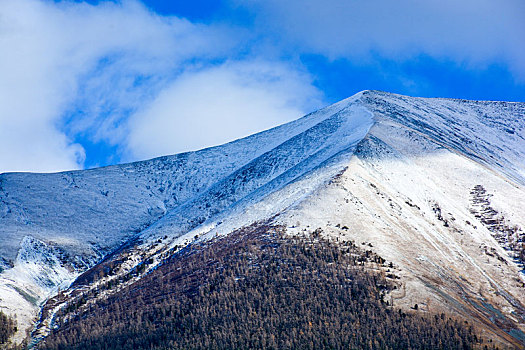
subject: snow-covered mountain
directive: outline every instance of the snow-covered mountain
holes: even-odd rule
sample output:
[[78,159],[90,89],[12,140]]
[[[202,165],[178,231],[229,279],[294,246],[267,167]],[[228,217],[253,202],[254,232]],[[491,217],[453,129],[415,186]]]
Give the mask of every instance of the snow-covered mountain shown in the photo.
[[[9,173],[0,175],[0,265],[0,308],[17,316],[22,329],[30,328],[44,302],[69,286],[80,274],[102,262],[120,257],[116,275],[127,273],[148,259],[147,269],[154,268],[166,255],[192,241],[227,234],[238,228],[268,220],[284,226],[291,235],[313,229],[335,239],[350,239],[366,245],[393,264],[403,283],[403,289],[391,296],[396,306],[408,308],[417,303],[428,312],[448,311],[468,318],[504,343],[515,345],[525,341],[525,279],[522,270],[525,218],[525,105],[521,103],[415,98],[374,91],[364,92],[287,124],[217,147],[140,162],[97,169],[50,174]],[[67,297],[48,306],[33,337],[44,335],[53,325],[53,310],[67,304]],[[80,280],[64,293],[72,299],[93,286]]]

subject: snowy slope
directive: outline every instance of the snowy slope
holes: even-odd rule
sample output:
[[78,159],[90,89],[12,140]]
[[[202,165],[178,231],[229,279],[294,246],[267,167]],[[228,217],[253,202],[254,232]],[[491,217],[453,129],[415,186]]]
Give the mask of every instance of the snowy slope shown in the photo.
[[1,233],[4,243],[0,248],[0,256],[6,260],[13,260],[24,236],[30,235],[48,242],[53,242],[69,251],[99,257],[161,217],[168,211],[190,200],[220,180],[287,140],[318,123],[319,112],[292,123],[221,146],[199,151],[158,158],[153,160],[90,170],[49,174],[9,173],[0,175],[0,203]]
[[370,92],[365,94],[363,102],[378,118],[398,123],[404,126],[429,137],[435,142],[462,154],[503,174],[522,185],[525,185],[525,104],[509,102],[474,101],[445,99],[434,99],[414,98],[381,92]]
[[[98,259],[172,210],[188,204],[203,193],[220,187],[241,172],[247,179],[254,176],[249,172],[260,172],[264,166],[268,172],[263,178],[270,178],[313,151],[297,148],[297,159],[282,152],[283,144],[296,137],[298,142],[310,143],[312,150],[323,140],[308,140],[328,133],[342,122],[335,119],[324,123],[332,125],[312,127],[344,107],[341,105],[330,107],[289,124],[221,146],[194,152],[159,158],[147,161],[90,170],[48,174],[12,173],[0,175],[0,209],[2,245],[0,249],[0,255],[4,260],[12,262],[15,258],[23,238],[28,235],[60,247],[67,254],[80,256],[67,256],[75,268],[91,263],[80,259],[87,257]],[[250,165],[255,159],[259,159],[260,168],[255,169]],[[281,170],[272,168],[271,162],[279,165]]]
[[[525,303],[518,265],[475,213],[470,193],[477,184],[488,190],[492,206],[505,216],[506,223],[525,228],[525,212],[521,205],[525,200],[525,104],[415,98],[373,91],[366,91],[290,123],[218,147],[135,163],[90,170],[52,174],[0,174],[0,236],[5,243],[0,246],[0,258],[5,270],[0,276],[0,307],[19,315],[19,322],[29,328],[43,301],[71,283],[80,274],[132,238],[135,246],[119,272],[124,274],[150,255],[157,264],[171,248],[188,243],[197,236],[203,239],[270,218],[286,226],[291,233],[300,233],[318,227],[331,236],[372,243],[375,250],[398,266],[405,280],[406,295],[396,297],[404,308],[427,297],[438,311],[453,304],[456,313],[484,319],[460,301],[477,293],[500,294],[490,304],[519,326],[521,308]],[[445,292],[432,287],[436,280],[445,279]],[[52,312],[40,332],[45,335],[52,323]],[[490,332],[495,332],[493,325],[483,325]],[[342,225],[351,228],[341,232]]]

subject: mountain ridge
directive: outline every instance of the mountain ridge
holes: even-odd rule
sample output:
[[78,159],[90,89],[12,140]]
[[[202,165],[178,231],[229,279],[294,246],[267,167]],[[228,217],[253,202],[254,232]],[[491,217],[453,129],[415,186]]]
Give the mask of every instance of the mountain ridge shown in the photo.
[[[514,184],[519,193],[514,198],[523,198],[525,179],[525,132],[521,118],[525,113],[525,104],[521,103],[415,98],[375,91],[363,91],[349,98],[292,122],[217,147],[139,162],[82,171],[51,174],[32,174],[16,173],[0,175],[0,208],[3,237],[17,237],[2,247],[6,270],[1,275],[0,291],[15,298],[10,303],[25,306],[26,328],[42,302],[70,284],[78,275],[133,238],[138,239],[131,269],[141,262],[139,251],[147,252],[157,260],[176,246],[183,246],[195,239],[205,239],[226,234],[254,222],[276,216],[287,227],[297,226],[292,212],[326,228],[337,208],[322,223],[300,208],[308,202],[323,197],[313,212],[317,217],[330,202],[348,196],[339,192],[331,199],[323,196],[335,182],[348,178],[361,182],[361,187],[350,190],[362,195],[346,199],[357,202],[348,217],[361,215],[358,206],[373,207],[376,200],[369,192],[392,193],[386,209],[383,204],[374,211],[369,210],[362,222],[373,222],[381,211],[383,218],[394,217],[390,205],[407,217],[406,209],[422,208],[423,213],[411,213],[412,217],[403,219],[409,227],[415,222],[427,231],[431,219],[452,226],[452,221],[440,207],[430,203],[428,198],[443,197],[438,193],[432,193],[432,187],[447,192],[420,173],[411,183],[426,184],[425,193],[418,192],[384,172],[399,173],[403,168],[431,170],[422,158],[447,159],[464,174],[483,173],[477,166],[487,169],[502,181],[486,176],[498,190],[510,191],[501,181]],[[13,257],[20,242],[28,236],[36,240],[26,251],[49,251],[36,260],[50,258],[56,268],[27,274],[30,261]],[[493,199],[513,224],[523,227],[525,214],[518,207],[507,204],[497,195]],[[504,249],[495,245],[488,229],[481,234],[508,264],[515,264]],[[36,282],[40,276],[56,274],[56,280],[46,286]],[[15,288],[21,289],[37,298],[37,305],[32,305]],[[439,180],[447,173],[447,181],[453,181],[453,174],[444,171],[433,175]],[[478,219],[460,209],[469,222]],[[443,236],[455,243],[457,237],[445,232]],[[450,198],[463,198],[459,187]],[[471,226],[455,228],[464,232],[475,230]],[[374,244],[381,248],[381,237],[375,237]],[[55,206],[55,211],[46,211],[46,205]],[[470,204],[458,199],[467,210]],[[49,248],[33,249],[42,243]],[[365,184],[364,178],[375,179]],[[391,251],[385,256],[396,257]],[[392,163],[396,158],[402,165]],[[50,183],[43,178],[54,178]]]

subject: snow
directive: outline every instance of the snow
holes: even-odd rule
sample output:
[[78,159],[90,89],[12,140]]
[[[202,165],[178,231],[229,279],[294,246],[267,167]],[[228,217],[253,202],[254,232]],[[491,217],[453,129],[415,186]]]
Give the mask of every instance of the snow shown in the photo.
[[503,174],[522,185],[525,185],[525,123],[525,104],[510,102],[472,101],[434,98],[414,98],[380,92],[367,92],[364,98],[367,107],[382,119],[397,123],[427,136],[437,143],[462,154]]

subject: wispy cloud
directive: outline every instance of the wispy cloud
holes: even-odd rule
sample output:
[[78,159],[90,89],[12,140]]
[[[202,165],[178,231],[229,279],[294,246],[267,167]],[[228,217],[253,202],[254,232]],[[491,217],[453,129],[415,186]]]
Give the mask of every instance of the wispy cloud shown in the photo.
[[405,60],[422,54],[434,57],[451,59],[470,65],[482,66],[493,63],[503,63],[508,65],[515,74],[517,79],[525,79],[525,2],[518,0],[495,1],[491,0],[430,0],[426,1],[410,0],[391,1],[387,0],[350,1],[330,0],[291,0],[243,1],[231,0],[238,5],[252,11],[256,19],[256,28],[260,31],[266,33],[272,32],[278,42],[295,51],[316,53],[324,55],[332,59],[343,58],[366,61],[377,55],[390,59]]
[[144,158],[158,155],[192,150],[224,143],[292,120],[320,105],[322,96],[313,86],[309,75],[298,71],[284,64],[258,61],[237,61],[224,64],[195,72],[191,71],[185,73],[160,93],[156,99],[132,116],[128,125],[129,133],[127,148],[131,153],[131,158]]

